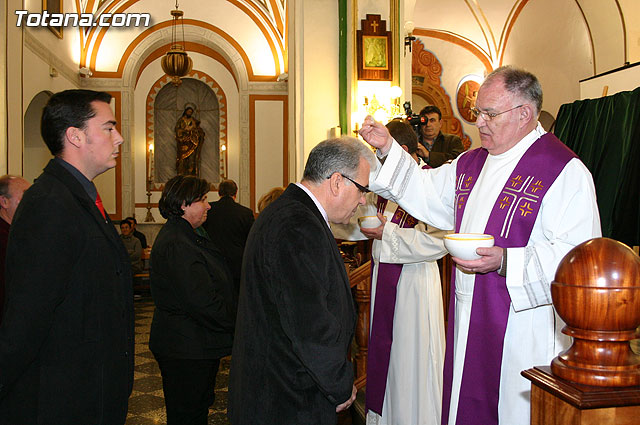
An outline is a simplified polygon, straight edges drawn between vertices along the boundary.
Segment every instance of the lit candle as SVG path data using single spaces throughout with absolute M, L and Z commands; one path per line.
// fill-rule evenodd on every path
M 149 154 L 149 164 L 148 168 L 149 172 L 148 179 L 151 183 L 153 181 L 153 177 L 154 159 L 154 147 L 153 143 L 150 142 L 148 146 Z

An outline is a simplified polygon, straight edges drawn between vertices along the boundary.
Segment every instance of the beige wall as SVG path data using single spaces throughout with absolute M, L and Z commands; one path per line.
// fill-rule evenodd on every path
M 602 96 L 604 87 L 607 87 L 607 95 L 612 95 L 622 91 L 630 91 L 640 87 L 640 65 L 612 73 L 589 79 L 580 83 L 580 99 L 598 98 Z
M 297 141 L 297 154 L 296 181 L 301 178 L 307 156 L 313 147 L 328 137 L 330 128 L 339 126 L 338 107 L 339 92 L 338 67 L 339 48 L 338 43 L 338 3 L 333 0 L 318 0 L 311 2 L 297 1 L 295 5 L 301 24 L 296 26 L 297 34 L 303 34 L 302 39 L 297 38 L 297 50 L 299 65 L 296 76 L 299 82 L 296 93 L 296 102 L 299 107 L 296 118 L 300 137 Z
M 0 101 L 0 128 L 3 129 L 0 133 L 0 174 L 5 174 L 7 171 L 7 149 L 7 115 L 6 102 Z M 0 42 L 0 99 L 6 99 L 6 65 L 7 61 L 6 52 L 6 42 Z M 7 22 L 8 2 L 5 2 L 4 7 L 0 6 L 0 40 L 5 41 L 7 34 Z
M 631 63 L 640 62 L 640 1 L 636 0 L 617 0 L 621 7 L 624 19 L 627 36 L 627 40 L 626 44 L 627 48 L 627 62 Z
M 280 100 L 257 100 L 255 104 L 255 133 L 254 137 L 255 155 L 255 179 L 254 210 L 257 211 L 257 202 L 261 196 L 275 186 L 283 186 L 283 178 L 284 162 L 283 157 L 285 148 L 283 142 L 285 135 L 283 125 L 285 117 L 284 102 Z
M 564 103 L 571 102 L 579 97 L 579 80 L 593 75 L 593 61 L 589 39 L 585 24 L 579 10 L 571 2 L 551 0 L 537 0 L 528 4 L 523 10 L 514 27 L 506 47 L 504 63 L 520 66 L 537 75 L 542 85 L 544 94 L 543 109 L 549 112 L 555 117 L 560 106 Z M 622 58 L 622 50 L 617 55 Z

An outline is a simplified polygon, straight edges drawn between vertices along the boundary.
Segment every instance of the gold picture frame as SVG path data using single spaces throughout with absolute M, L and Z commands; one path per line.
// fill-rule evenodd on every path
M 363 64 L 363 69 L 368 70 L 388 70 L 389 66 L 389 54 L 388 37 L 384 36 L 373 36 L 363 35 L 362 38 Z
M 50 14 L 59 14 L 63 13 L 63 0 L 42 0 L 42 8 L 43 12 L 46 11 Z M 52 26 L 48 25 L 47 27 L 59 38 L 62 39 L 63 37 L 63 26 Z

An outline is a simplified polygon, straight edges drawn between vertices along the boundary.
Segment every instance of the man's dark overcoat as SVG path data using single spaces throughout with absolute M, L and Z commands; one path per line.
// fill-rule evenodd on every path
M 217 201 L 210 203 L 211 208 L 208 212 L 207 219 L 203 225 L 213 242 L 224 255 L 228 266 L 232 273 L 236 294 L 237 295 L 239 288 L 241 268 L 243 255 L 246 242 L 249 232 L 254 222 L 254 215 L 252 210 L 238 203 L 231 196 L 224 196 Z
M 458 157 L 464 150 L 464 146 L 460 137 L 456 135 L 439 132 L 438 136 L 436 138 L 430 151 L 428 163 L 432 168 L 437 168 L 444 164 L 445 162 L 450 161 Z
M 353 299 L 343 261 L 329 227 L 311 198 L 298 186 L 290 185 L 284 193 L 261 213 L 252 228 L 245 251 L 239 306 L 231 365 L 229 395 L 229 417 L 232 425 L 336 425 L 336 406 L 348 400 L 352 393 L 353 369 L 346 355 L 354 334 L 356 317 Z
M 12 223 L 7 255 L 7 296 L 4 319 L 0 331 L 0 424 L 54 424 L 58 425 L 101 424 L 124 424 L 133 381 L 134 342 L 132 285 L 128 255 L 110 219 L 104 219 L 80 182 L 56 160 L 51 160 L 32 187 L 25 192 Z

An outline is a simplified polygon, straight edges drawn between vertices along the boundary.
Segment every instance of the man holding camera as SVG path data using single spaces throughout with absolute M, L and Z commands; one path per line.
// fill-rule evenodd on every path
M 443 133 L 440 131 L 442 126 L 442 114 L 438 107 L 430 105 L 422 109 L 420 113 L 421 123 L 421 133 L 420 142 L 425 149 L 419 149 L 418 153 L 422 160 L 432 168 L 436 168 L 449 161 L 453 160 L 465 150 L 461 140 L 457 135 Z

